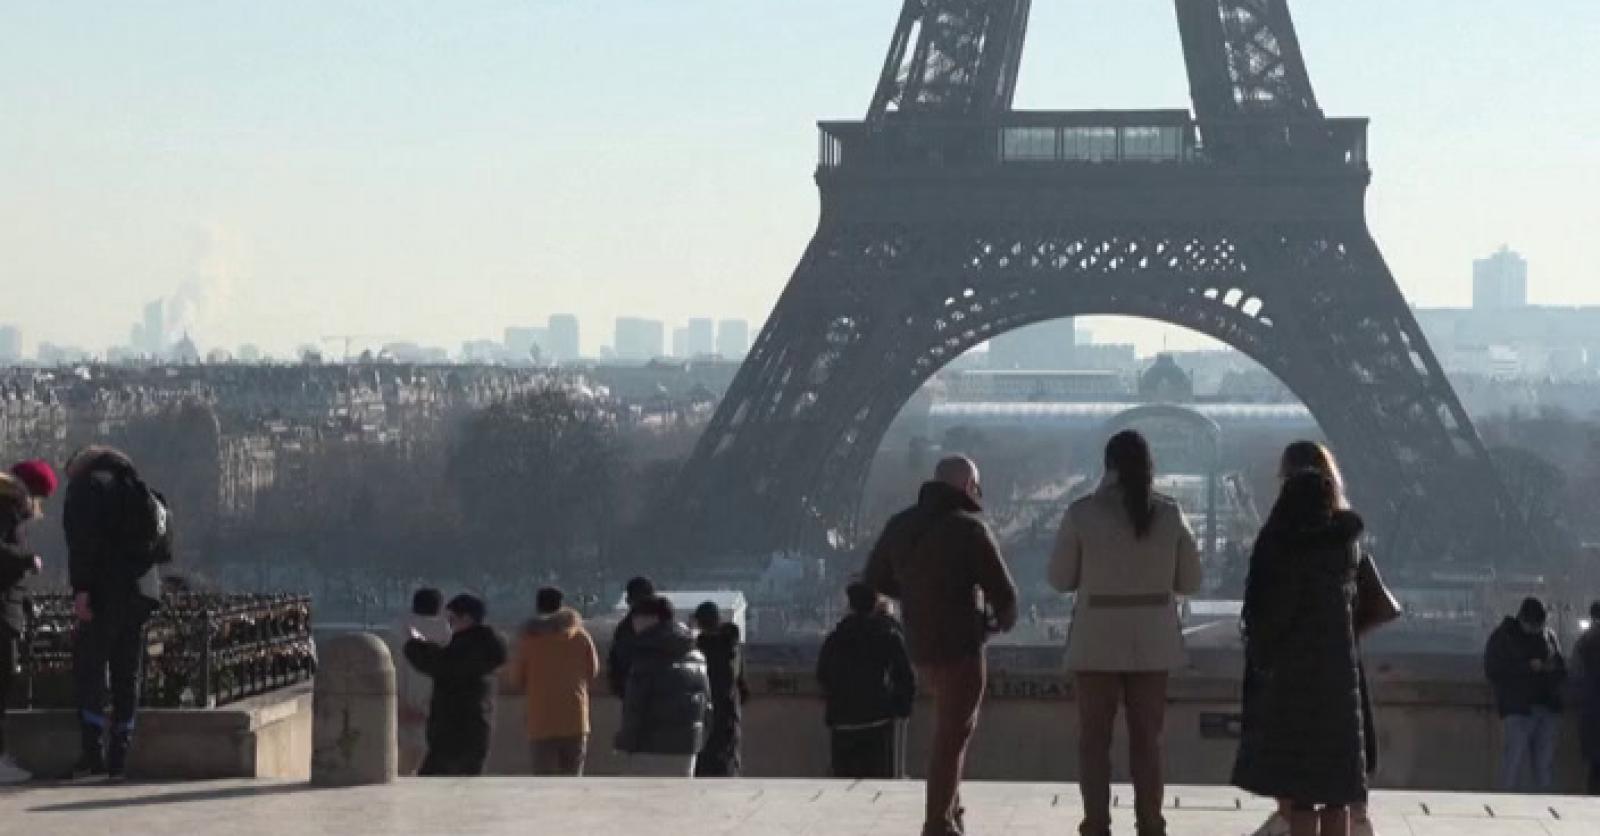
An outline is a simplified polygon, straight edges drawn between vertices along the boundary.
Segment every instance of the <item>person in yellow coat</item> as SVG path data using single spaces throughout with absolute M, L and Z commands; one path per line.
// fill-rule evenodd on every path
M 590 731 L 589 691 L 600 670 L 596 648 L 577 611 L 564 606 L 564 594 L 557 588 L 542 588 L 536 594 L 536 615 L 525 624 L 509 674 L 512 684 L 525 694 L 527 735 L 530 742 L 533 774 L 544 776 L 582 776 Z

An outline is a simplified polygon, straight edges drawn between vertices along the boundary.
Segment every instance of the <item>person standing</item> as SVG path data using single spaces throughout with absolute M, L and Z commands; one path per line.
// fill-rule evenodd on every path
M 427 639 L 420 631 L 414 631 L 403 648 L 407 660 L 416 670 L 433 680 L 426 733 L 428 749 L 418 772 L 421 776 L 481 776 L 488 754 L 493 723 L 496 688 L 495 672 L 505 664 L 507 656 L 504 641 L 486 624 L 487 608 L 476 596 L 463 594 L 452 598 L 445 608 L 451 635 L 449 642 L 442 646 Z
M 705 661 L 687 628 L 677 623 L 671 602 L 662 596 L 652 596 L 636 603 L 632 617 L 632 657 L 624 696 L 622 725 L 615 738 L 615 748 L 627 756 L 626 774 L 638 777 L 694 777 L 697 755 L 704 746 L 712 709 L 711 688 Z
M 543 588 L 536 593 L 536 615 L 525 624 L 510 675 L 512 683 L 526 695 L 526 730 L 531 749 L 533 774 L 540 776 L 582 776 L 590 731 L 589 690 L 598 675 L 599 664 L 596 648 L 577 611 L 564 605 L 564 594 L 557 588 Z
M 1340 507 L 1341 497 L 1333 480 L 1316 470 L 1302 470 L 1287 478 L 1252 553 L 1242 617 L 1246 636 L 1247 685 L 1245 689 L 1242 734 L 1232 782 L 1248 792 L 1288 801 L 1290 832 L 1296 836 L 1349 836 L 1351 806 L 1367 802 L 1366 747 L 1355 617 L 1363 522 L 1356 513 Z
M 607 665 L 607 679 L 612 695 L 624 700 L 632 658 L 632 640 L 635 635 L 633 613 L 640 603 L 657 595 L 654 584 L 649 578 L 640 576 L 630 579 L 625 587 L 625 601 L 629 612 L 616 626 L 608 652 Z
M 1591 795 L 1600 795 L 1600 600 L 1591 604 L 1589 611 L 1589 626 L 1574 648 L 1574 667 L 1579 679 L 1582 704 L 1581 739 L 1583 755 L 1589 766 L 1586 791 Z
M 741 753 L 741 731 L 742 707 L 749 697 L 749 690 L 745 679 L 741 636 L 737 624 L 723 623 L 718 605 L 710 601 L 700 604 L 694 615 L 697 629 L 696 646 L 705 659 L 712 697 L 711 723 L 705 744 L 696 762 L 695 775 L 701 778 L 738 778 L 742 772 Z
M 406 776 L 416 775 L 426 751 L 426 726 L 432 689 L 431 681 L 408 664 L 397 665 L 397 722 L 399 753 L 399 774 Z M 414 592 L 410 614 L 399 624 L 395 646 L 402 649 L 415 633 L 426 641 L 441 645 L 448 643 L 451 634 L 449 625 L 443 615 L 443 595 L 438 589 L 424 588 Z
M 159 581 L 155 566 L 172 560 L 173 524 L 165 498 L 147 486 L 126 454 L 108 447 L 89 447 L 75 454 L 67 465 L 68 484 L 63 519 L 76 624 L 73 649 L 75 682 L 80 711 L 81 754 L 72 771 L 73 778 L 104 773 L 116 779 L 123 775 L 133 739 L 144 655 L 146 621 L 159 603 Z M 109 677 L 112 708 L 110 719 L 105 714 L 106 684 Z
M 831 732 L 832 777 L 856 779 L 897 779 L 897 734 L 902 721 L 910 717 L 915 699 L 915 676 L 899 624 L 883 610 L 882 598 L 865 583 L 852 583 L 847 590 L 850 612 L 825 640 L 819 655 L 816 675 L 826 702 L 825 721 Z
M 921 680 L 934 696 L 935 728 L 927 774 L 924 836 L 959 836 L 965 827 L 959 790 L 967 749 L 975 730 L 988 676 L 984 649 L 991 632 L 1010 632 L 1017 620 L 1017 590 L 992 532 L 982 516 L 982 490 L 977 464 L 965 457 L 949 457 L 938 463 L 933 480 L 922 485 L 917 504 L 891 518 L 869 557 L 862 579 L 872 590 L 902 602 L 910 656 Z
M 1499 779 L 1502 791 L 1553 792 L 1555 784 L 1554 769 L 1555 747 L 1562 709 L 1562 692 L 1567 672 L 1557 636 L 1547 626 L 1546 606 L 1536 598 L 1528 597 L 1522 602 L 1516 617 L 1506 617 L 1487 642 L 1484 661 L 1486 674 L 1493 688 L 1498 712 L 1503 719 L 1504 746 Z
M 29 603 L 25 579 L 42 571 L 42 558 L 28 548 L 24 525 L 42 516 L 42 502 L 53 494 L 57 486 L 57 477 L 47 463 L 35 460 L 16 464 L 9 473 L 0 473 L 0 786 L 31 781 L 32 775 L 20 767 L 7 752 L 5 737 L 5 712 L 19 660 L 18 643 L 25 631 L 25 609 Z
M 1111 832 L 1111 748 L 1118 709 L 1126 707 L 1138 831 L 1141 836 L 1164 834 L 1164 731 L 1169 673 L 1186 662 L 1175 596 L 1196 593 L 1203 580 L 1196 542 L 1176 501 L 1153 491 L 1154 463 L 1146 440 L 1131 430 L 1111 437 L 1104 452 L 1105 476 L 1096 491 L 1067 508 L 1049 564 L 1049 582 L 1057 591 L 1077 593 L 1067 649 L 1067 669 L 1075 675 L 1079 716 L 1080 787 L 1086 812 L 1080 831 L 1087 836 L 1102 836 Z

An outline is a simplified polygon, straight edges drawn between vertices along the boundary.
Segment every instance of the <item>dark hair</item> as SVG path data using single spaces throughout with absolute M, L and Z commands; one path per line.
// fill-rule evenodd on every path
M 1528 597 L 1523 600 L 1519 608 L 1517 617 L 1519 621 L 1535 624 L 1543 624 L 1547 622 L 1548 614 L 1545 606 L 1538 598 Z
M 1278 533 L 1310 528 L 1327 521 L 1338 507 L 1340 495 L 1332 478 L 1318 470 L 1299 470 L 1287 476 L 1263 529 L 1267 532 Z
M 672 622 L 675 618 L 675 610 L 670 600 L 663 596 L 653 595 L 639 602 L 634 611 L 635 614 L 654 616 L 663 622 Z
M 536 594 L 536 611 L 540 614 L 549 614 L 554 613 L 561 609 L 564 602 L 564 595 L 561 590 L 553 587 L 545 587 L 538 590 Z
M 1138 431 L 1126 430 L 1116 434 L 1108 441 L 1105 451 L 1105 466 L 1108 472 L 1115 473 L 1124 496 L 1124 506 L 1138 538 L 1146 537 L 1153 525 L 1155 510 L 1153 495 L 1154 463 L 1148 443 Z
M 626 598 L 630 601 L 639 601 L 656 595 L 654 583 L 647 577 L 640 576 L 630 579 L 627 583 L 625 589 Z
M 420 588 L 414 592 L 412 603 L 412 614 L 431 617 L 439 615 L 444 599 L 441 591 L 434 588 Z
M 714 630 L 722 624 L 721 611 L 714 602 L 706 601 L 699 605 L 695 611 L 694 616 L 696 624 L 701 630 L 707 631 Z
M 460 594 L 451 599 L 445 607 L 448 611 L 457 615 L 471 618 L 476 624 L 483 624 L 487 616 L 487 606 L 481 599 L 469 594 Z
M 846 593 L 851 610 L 856 613 L 865 615 L 875 611 L 880 599 L 876 589 L 865 583 L 858 582 L 850 584 L 847 588 Z

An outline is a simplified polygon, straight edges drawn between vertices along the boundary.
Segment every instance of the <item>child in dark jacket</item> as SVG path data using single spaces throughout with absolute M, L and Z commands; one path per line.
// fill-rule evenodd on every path
M 472 595 L 458 595 L 446 605 L 446 614 L 453 636 L 444 647 L 426 640 L 414 630 L 404 648 L 406 658 L 417 671 L 434 679 L 426 730 L 427 753 L 417 774 L 424 776 L 481 776 L 486 761 L 493 724 L 496 671 L 505 664 L 508 655 L 504 641 L 484 623 L 487 614 L 484 603 Z

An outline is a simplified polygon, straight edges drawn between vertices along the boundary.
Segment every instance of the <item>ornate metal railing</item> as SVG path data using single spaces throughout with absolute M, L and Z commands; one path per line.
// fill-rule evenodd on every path
M 141 685 L 141 706 L 175 708 L 219 706 L 309 680 L 315 671 L 315 654 L 311 636 L 311 599 L 304 595 L 234 595 L 183 593 L 168 595 L 146 624 L 147 659 Z M 66 708 L 76 706 L 72 659 L 74 622 L 71 597 L 64 595 L 35 595 L 24 640 L 21 702 L 33 708 Z

